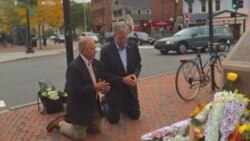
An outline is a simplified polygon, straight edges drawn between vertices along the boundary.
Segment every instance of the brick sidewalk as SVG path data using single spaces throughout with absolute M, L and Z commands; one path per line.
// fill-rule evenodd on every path
M 109 124 L 107 120 L 103 120 L 103 133 L 94 135 L 88 133 L 87 141 L 139 141 L 141 136 L 146 133 L 164 126 L 170 125 L 172 123 L 188 118 L 190 113 L 198 102 L 201 101 L 207 102 L 211 100 L 212 96 L 210 91 L 210 87 L 208 86 L 203 89 L 201 89 L 200 94 L 194 101 L 186 103 L 180 100 L 177 95 L 175 89 L 174 83 L 175 73 L 167 74 L 159 76 L 142 80 L 139 81 L 138 89 L 139 91 L 139 97 L 141 104 L 141 116 L 140 120 L 135 121 L 129 120 L 126 116 L 122 116 L 120 123 L 116 125 Z M 0 114 L 0 140 L 3 141 L 70 141 L 70 139 L 62 135 L 58 132 L 46 133 L 46 127 L 49 121 L 59 114 L 43 115 L 39 114 L 37 110 L 37 105 L 27 107 Z

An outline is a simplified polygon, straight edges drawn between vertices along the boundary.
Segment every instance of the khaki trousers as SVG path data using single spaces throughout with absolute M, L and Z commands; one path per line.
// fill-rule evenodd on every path
M 86 139 L 86 135 L 87 131 L 91 132 L 92 133 L 99 133 L 101 132 L 102 122 L 102 118 L 99 112 L 95 111 L 94 116 L 93 122 L 90 126 L 80 125 L 76 125 L 69 123 L 68 123 L 64 121 L 59 123 L 60 131 L 63 134 L 73 139 L 73 140 L 80 141 L 84 141 Z

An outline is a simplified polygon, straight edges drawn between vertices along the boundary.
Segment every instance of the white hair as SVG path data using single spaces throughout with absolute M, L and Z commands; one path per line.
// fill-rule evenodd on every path
M 128 31 L 126 24 L 122 22 L 118 22 L 120 23 L 115 23 L 113 29 L 114 29 L 114 33 L 116 33 L 120 31 Z
M 91 37 L 87 37 L 79 41 L 78 47 L 80 52 L 86 48 L 87 46 L 87 44 L 86 46 L 87 42 L 92 41 L 90 40 L 94 41 Z

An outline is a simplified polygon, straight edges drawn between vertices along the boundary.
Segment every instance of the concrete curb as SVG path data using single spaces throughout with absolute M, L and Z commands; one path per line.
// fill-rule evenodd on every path
M 32 58 L 48 56 L 59 54 L 65 53 L 66 52 L 66 48 L 61 48 L 63 49 L 47 50 L 40 50 L 36 51 L 33 53 L 17 52 L 4 52 L 3 55 L 4 53 L 6 57 L 0 57 L 0 63 L 12 62 L 13 61 L 22 60 Z M 75 45 L 73 45 L 73 51 L 74 51 L 79 48 Z M 8 57 L 10 56 L 15 56 L 13 57 Z
M 11 110 L 5 109 L 7 110 L 0 111 L 0 115 L 6 113 L 10 111 Z
M 22 60 L 31 58 L 40 57 L 55 55 L 56 54 L 60 54 L 65 52 L 65 50 L 61 50 L 62 49 L 58 50 L 54 50 L 53 52 L 51 51 L 46 53 L 46 51 L 40 52 L 39 52 L 36 54 L 23 54 L 19 53 L 21 54 L 15 54 L 18 55 L 14 58 L 9 58 L 7 57 L 0 60 L 0 63 L 12 62 L 13 61 Z M 11 56 L 11 54 L 14 55 L 15 53 L 12 54 L 13 53 L 9 53 Z
M 16 110 L 27 107 L 32 106 L 38 103 L 36 102 L 31 102 L 29 103 L 28 103 L 16 106 L 11 107 L 8 109 L 7 109 L 0 111 L 0 115 L 8 112 Z
M 21 104 L 23 105 L 14 106 L 9 109 L 9 111 L 15 110 L 26 107 L 31 106 L 37 104 L 37 102 L 29 102 L 31 103 Z

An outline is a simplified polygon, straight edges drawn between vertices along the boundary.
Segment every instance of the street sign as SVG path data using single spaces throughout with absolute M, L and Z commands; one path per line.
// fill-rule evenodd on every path
M 184 21 L 184 22 L 187 26 L 190 22 L 190 14 L 188 13 L 184 13 L 183 17 Z

